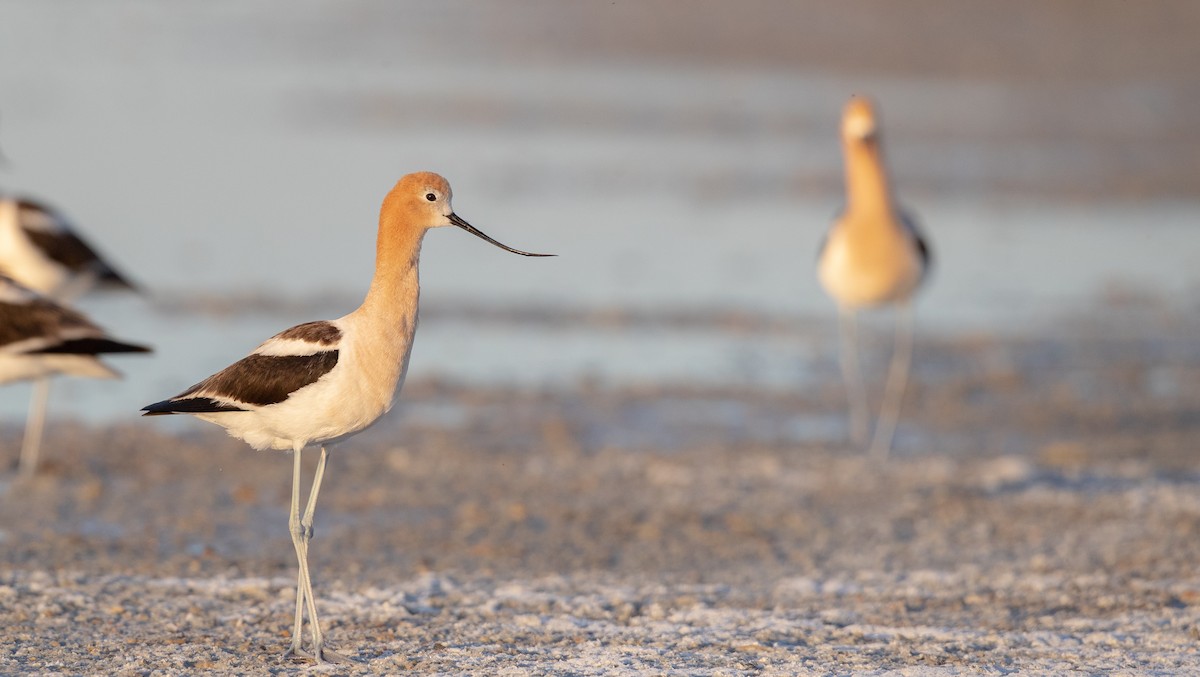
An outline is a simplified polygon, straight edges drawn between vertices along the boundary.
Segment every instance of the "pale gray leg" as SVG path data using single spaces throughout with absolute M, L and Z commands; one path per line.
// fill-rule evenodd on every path
M 308 656 L 300 650 L 300 640 L 302 609 L 307 609 L 313 643 L 312 658 L 317 662 L 348 662 L 347 658 L 324 647 L 324 640 L 317 612 L 308 564 L 308 546 L 313 534 L 315 508 L 328 459 L 327 449 L 323 445 L 306 506 L 302 518 L 299 511 L 299 450 L 294 470 L 292 514 L 291 526 L 299 564 L 295 634 L 287 654 Z
M 910 369 L 913 348 L 914 314 L 911 302 L 906 301 L 898 305 L 896 312 L 896 326 L 893 353 L 880 414 L 870 452 L 871 456 L 883 461 L 889 454 L 900 413 Z
M 313 536 L 313 530 L 315 507 L 323 479 L 328 458 L 328 452 L 326 447 L 322 446 L 320 455 L 308 501 L 301 522 L 301 526 L 304 533 L 304 551 L 307 558 L 308 542 Z M 314 657 L 318 663 L 327 661 L 337 663 L 350 661 L 347 658 L 324 647 L 323 636 L 317 614 L 314 595 L 311 583 L 311 577 L 307 579 L 308 611 L 310 618 L 314 650 Z M 307 571 L 307 560 L 304 565 Z
M 40 446 L 43 434 L 47 406 L 50 390 L 50 379 L 46 377 L 41 377 L 34 382 L 29 411 L 25 428 L 18 466 L 20 476 L 24 478 L 32 477 L 36 472 L 39 464 Z
M 839 322 L 841 341 L 841 368 L 846 391 L 848 408 L 850 437 L 853 444 L 860 447 L 867 441 L 869 426 L 867 397 L 858 360 L 857 318 L 856 311 L 849 308 L 839 307 Z
M 301 523 L 299 503 L 302 451 L 303 447 L 297 445 L 294 449 L 294 463 L 291 502 L 289 516 L 289 528 L 300 565 L 298 575 L 294 624 L 290 647 L 285 653 L 284 657 L 295 656 L 309 657 L 301 648 L 302 640 L 303 612 L 306 603 L 307 587 L 307 573 L 302 550 L 306 550 Z

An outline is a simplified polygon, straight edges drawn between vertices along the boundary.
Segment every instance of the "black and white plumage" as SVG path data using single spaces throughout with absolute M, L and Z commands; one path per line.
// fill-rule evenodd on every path
M 233 436 L 242 439 L 256 449 L 293 450 L 298 439 L 310 443 L 333 444 L 366 428 L 392 406 L 413 336 L 405 327 L 415 327 L 415 306 L 399 315 L 396 327 L 402 339 L 394 366 L 389 360 L 376 365 L 355 361 L 341 362 L 342 351 L 363 352 L 366 347 L 353 339 L 369 335 L 360 329 L 361 315 L 350 315 L 337 320 L 310 322 L 292 327 L 265 341 L 247 356 L 171 398 L 144 407 L 145 416 L 185 413 L 223 426 Z
M 69 301 L 94 288 L 134 289 L 134 285 L 105 260 L 79 235 L 66 217 L 46 204 L 24 197 L 0 198 L 0 271 L 29 288 L 52 298 Z
M 19 284 L 8 277 L 0 275 L 0 383 L 43 378 L 59 374 L 93 378 L 115 378 L 119 374 L 99 360 L 99 355 L 113 353 L 149 353 L 148 347 L 116 340 L 78 311 L 63 306 Z
M 134 289 L 133 285 L 97 254 L 94 249 L 77 234 L 71 224 L 61 213 L 38 201 L 20 197 L 0 197 L 0 273 L 33 291 L 61 303 L 69 302 L 92 289 Z M 19 463 L 22 476 L 30 476 L 36 471 L 50 387 L 47 377 L 36 377 Z M 90 367 L 106 369 L 110 378 L 117 375 L 97 360 Z
M 342 332 L 333 321 L 315 321 L 295 326 L 278 334 L 262 344 L 246 357 L 172 398 L 146 407 L 147 415 L 174 413 L 212 413 L 250 410 L 257 407 L 279 404 L 301 389 L 318 381 L 337 366 Z
M 316 503 L 328 457 L 328 448 L 367 428 L 391 409 L 405 378 L 417 323 L 419 291 L 418 258 L 425 233 L 434 227 L 457 226 L 504 249 L 527 256 L 542 256 L 509 248 L 482 233 L 452 212 L 450 184 L 436 174 L 425 172 L 404 176 L 385 198 L 379 218 L 375 273 L 361 307 L 336 320 L 311 322 L 291 327 L 262 343 L 246 357 L 171 398 L 144 407 L 145 416 L 185 413 L 216 424 L 254 448 L 293 451 L 293 483 L 289 525 L 298 561 L 296 607 L 291 645 L 285 655 L 310 656 L 319 662 L 342 658 L 324 647 L 307 559 Z M 301 452 L 309 445 L 320 446 L 321 451 L 305 511 L 300 511 Z M 310 655 L 301 650 L 304 612 L 309 620 L 313 650 Z

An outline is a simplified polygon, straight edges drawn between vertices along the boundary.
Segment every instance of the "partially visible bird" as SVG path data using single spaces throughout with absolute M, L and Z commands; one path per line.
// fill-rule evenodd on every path
M 59 374 L 91 378 L 115 378 L 119 374 L 99 360 L 98 355 L 112 353 L 137 353 L 150 352 L 147 347 L 114 339 L 80 312 L 61 305 L 23 286 L 6 276 L 0 275 L 0 384 L 21 380 L 44 378 Z
M 135 286 L 96 253 L 62 214 L 42 203 L 24 197 L 0 197 L 0 273 L 36 292 L 61 303 L 69 303 L 90 289 L 136 290 Z M 27 476 L 36 472 L 50 386 L 48 377 L 36 377 L 19 462 L 20 474 Z
M 419 289 L 418 262 L 424 233 L 435 227 L 457 226 L 505 250 L 526 256 L 547 256 L 513 249 L 483 234 L 453 212 L 450 185 L 438 174 L 424 172 L 405 175 L 385 197 L 379 218 L 375 274 L 361 307 L 337 320 L 310 322 L 287 329 L 262 343 L 248 356 L 173 397 L 144 407 L 145 415 L 188 414 L 219 425 L 254 448 L 293 451 L 292 501 L 289 524 L 299 567 L 293 632 L 286 656 L 307 656 L 319 663 L 345 659 L 325 647 L 317 613 L 307 558 L 316 502 L 328 458 L 327 448 L 369 427 L 392 407 L 405 377 L 417 324 Z M 308 445 L 319 445 L 321 452 L 304 514 L 300 512 L 301 452 Z M 313 650 L 310 655 L 302 651 L 302 628 L 305 609 L 308 615 Z
M 887 305 L 897 305 L 895 344 L 879 418 L 870 448 L 871 455 L 883 459 L 890 451 L 911 363 L 913 334 L 912 298 L 930 268 L 930 251 L 914 220 L 897 206 L 882 155 L 879 118 L 873 103 L 865 97 L 855 96 L 845 106 L 840 127 L 845 164 L 846 204 L 828 232 L 818 257 L 818 278 L 823 287 L 838 305 L 842 340 L 841 362 L 849 402 L 851 438 L 861 445 L 866 439 L 869 426 L 868 401 L 857 360 L 857 310 Z
M 97 253 L 76 231 L 72 224 L 59 212 L 41 202 L 22 197 L 0 198 L 0 271 L 36 291 L 57 300 L 70 302 L 93 288 L 120 290 L 136 290 L 135 286 Z

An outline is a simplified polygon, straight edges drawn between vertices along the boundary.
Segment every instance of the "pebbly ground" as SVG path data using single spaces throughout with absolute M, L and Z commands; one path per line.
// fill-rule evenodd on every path
M 49 433 L 46 468 L 27 484 L 6 473 L 0 489 L 0 672 L 158 674 L 197 670 L 231 673 L 322 671 L 342 674 L 439 673 L 521 674 L 1096 673 L 1173 674 L 1200 671 L 1200 478 L 1194 440 L 1200 421 L 1200 346 L 1188 321 L 1086 326 L 1041 339 L 970 337 L 924 343 L 896 455 L 886 463 L 873 463 L 839 442 L 840 390 L 832 362 L 815 366 L 824 385 L 805 392 L 677 387 L 608 388 L 594 384 L 550 391 L 486 389 L 431 382 L 409 384 L 399 415 L 336 451 L 321 498 L 311 556 L 318 601 L 331 646 L 357 662 L 326 668 L 280 659 L 290 631 L 295 562 L 285 523 L 291 464 L 286 454 L 254 453 L 207 425 L 131 419 L 102 428 L 60 423 Z M 13 461 L 21 430 L 5 428 L 0 441 Z

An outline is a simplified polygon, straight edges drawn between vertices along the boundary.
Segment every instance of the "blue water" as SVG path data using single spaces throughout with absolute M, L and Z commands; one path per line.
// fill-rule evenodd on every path
M 1200 283 L 1199 201 L 1186 198 L 1141 200 L 1002 189 L 1016 181 L 1051 184 L 1062 175 L 1103 178 L 1121 172 L 1125 155 L 1105 152 L 1105 136 L 1153 135 L 1160 120 L 1142 104 L 1172 100 L 1163 83 L 1078 82 L 1067 93 L 1083 102 L 1093 145 L 1021 131 L 1056 112 L 1044 86 L 914 77 L 850 78 L 845 74 L 740 63 L 717 66 L 670 59 L 533 61 L 482 28 L 491 20 L 520 20 L 496 6 L 413 4 L 423 20 L 390 24 L 384 41 L 367 11 L 343 11 L 333 4 L 293 3 L 283 15 L 270 3 L 171 5 L 131 1 L 70 5 L 8 1 L 0 25 L 0 146 L 12 164 L 0 170 L 0 190 L 32 192 L 61 206 L 115 263 L 150 290 L 151 299 L 91 299 L 83 306 L 116 335 L 155 344 L 156 356 L 116 361 L 129 378 L 118 384 L 62 381 L 56 387 L 53 414 L 102 421 L 119 419 L 206 376 L 289 324 L 350 311 L 370 280 L 378 203 L 397 177 L 413 170 L 437 170 L 452 180 L 456 212 L 496 238 L 519 248 L 558 253 L 558 259 L 531 260 L 506 254 L 458 231 L 432 232 L 422 254 L 425 307 L 557 308 L 572 311 L 716 312 L 734 310 L 780 318 L 796 331 L 759 334 L 709 326 L 553 326 L 436 315 L 422 324 L 409 378 L 448 378 L 466 383 L 569 384 L 584 378 L 615 384 L 643 382 L 801 386 L 834 357 L 831 309 L 812 275 L 815 247 L 839 203 L 840 160 L 834 134 L 839 107 L 851 91 L 871 91 L 883 101 L 889 152 L 903 198 L 922 218 L 935 248 L 938 267 L 919 304 L 921 332 L 1038 332 L 1064 313 L 1100 312 L 1111 295 L 1148 294 L 1186 310 Z M 232 312 L 177 312 L 176 301 L 230 298 Z M 0 391 L 0 416 L 24 416 L 25 387 Z M 280 310 L 257 310 L 246 299 L 279 300 Z

